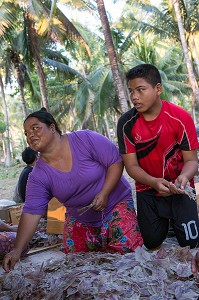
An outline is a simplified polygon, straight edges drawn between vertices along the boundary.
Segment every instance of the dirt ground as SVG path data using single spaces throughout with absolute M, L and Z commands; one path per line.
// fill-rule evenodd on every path
M 23 163 L 19 165 L 17 165 L 7 168 L 2 165 L 0 165 L 0 200 L 3 199 L 12 200 L 14 190 L 19 176 L 24 167 Z

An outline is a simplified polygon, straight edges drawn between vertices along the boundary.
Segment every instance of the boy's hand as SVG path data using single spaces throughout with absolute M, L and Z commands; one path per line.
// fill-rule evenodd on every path
M 188 182 L 189 184 L 189 181 L 187 177 L 183 175 L 179 175 L 175 181 L 174 185 L 171 181 L 169 184 L 170 191 L 174 194 L 183 194 L 185 193 L 185 189 Z
M 185 192 L 183 187 L 183 189 L 179 187 L 179 185 L 176 186 L 176 184 L 173 184 L 171 181 L 169 184 L 169 188 L 172 194 L 184 194 Z
M 169 181 L 166 180 L 162 178 L 155 178 L 155 179 L 154 183 L 152 187 L 157 191 L 159 195 L 164 196 L 168 196 L 172 195 L 172 193 L 169 188 Z

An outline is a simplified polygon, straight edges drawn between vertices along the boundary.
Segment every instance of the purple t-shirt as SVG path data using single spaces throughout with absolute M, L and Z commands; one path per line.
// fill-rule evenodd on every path
M 67 209 L 68 213 L 82 223 L 96 227 L 101 226 L 102 222 L 102 213 L 91 209 L 81 215 L 78 213 L 78 209 L 90 204 L 94 198 L 101 190 L 105 180 L 107 170 L 109 166 L 122 160 L 117 147 L 106 137 L 98 133 L 88 130 L 81 130 L 67 134 L 72 154 L 72 168 L 70 172 L 63 172 L 56 169 L 49 165 L 40 157 L 29 176 L 26 191 L 26 199 L 23 212 L 33 214 L 44 214 L 46 210 L 48 203 L 52 197 L 56 197 Z M 103 213 L 103 221 L 107 219 L 115 205 L 122 200 L 132 200 L 131 186 L 123 175 L 116 187 L 110 194 L 107 206 Z

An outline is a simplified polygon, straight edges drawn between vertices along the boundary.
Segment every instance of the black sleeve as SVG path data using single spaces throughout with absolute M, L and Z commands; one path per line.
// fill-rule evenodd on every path
M 132 109 L 128 111 L 121 116 L 118 121 L 117 128 L 117 135 L 119 150 L 121 154 L 125 154 L 127 153 L 126 144 L 126 140 L 130 140 L 132 139 L 131 134 L 132 127 L 137 118 L 136 113 L 137 115 L 137 112 L 135 108 L 132 108 Z
M 32 167 L 28 167 L 28 169 L 26 166 L 22 172 L 19 178 L 18 185 L 18 191 L 19 195 L 23 202 L 25 202 L 26 186 L 29 174 L 31 173 L 32 169 Z

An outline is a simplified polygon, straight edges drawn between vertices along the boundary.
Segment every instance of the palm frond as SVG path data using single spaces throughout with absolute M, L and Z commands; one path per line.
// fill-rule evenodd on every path
M 0 6 L 0 37 L 2 37 L 6 34 L 8 29 L 10 30 L 15 28 L 15 22 L 17 22 L 17 17 L 15 13 L 16 7 L 15 9 L 14 2 L 12 1 L 3 1 Z
M 56 61 L 48 58 L 44 58 L 43 61 L 46 65 L 51 66 L 56 69 L 59 70 L 59 71 L 69 75 L 73 77 L 73 78 L 77 77 L 82 79 L 84 81 L 88 82 L 87 78 L 86 78 L 80 73 L 74 69 L 65 64 L 61 62 Z

